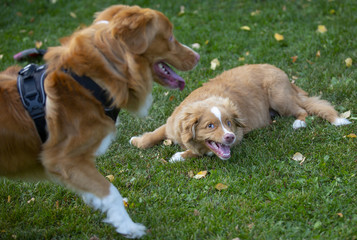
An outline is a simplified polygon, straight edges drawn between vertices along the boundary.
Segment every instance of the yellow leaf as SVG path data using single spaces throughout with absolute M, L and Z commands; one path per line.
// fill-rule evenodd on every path
M 169 146 L 172 145 L 172 141 L 173 140 L 167 139 L 163 141 L 163 143 L 165 146 Z
M 178 16 L 182 16 L 185 12 L 185 7 L 184 6 L 180 6 L 180 13 L 179 11 Z
M 198 172 L 194 177 L 193 175 L 193 178 L 198 179 L 204 178 L 207 174 L 207 171 L 202 171 Z
M 128 201 L 128 199 L 127 198 L 123 198 L 123 203 L 125 207 L 128 207 L 129 206 Z
M 320 33 L 324 33 L 327 32 L 327 28 L 323 25 L 318 25 L 318 29 L 316 30 Z
M 321 55 L 320 50 L 318 50 L 316 54 L 317 55 L 315 56 L 319 58 Z
M 338 216 L 342 218 L 343 216 L 343 214 L 341 213 L 337 213 Z
M 114 176 L 112 175 L 107 175 L 106 178 L 111 182 L 115 181 L 114 180 Z
M 340 114 L 341 119 L 342 118 L 347 118 L 345 119 L 350 118 L 351 114 L 351 113 L 350 109 L 349 111 L 347 111 L 343 113 Z
M 10 203 L 11 199 L 11 197 L 12 196 L 8 195 L 8 199 L 7 202 Z
M 36 41 L 35 44 L 36 48 L 39 48 L 37 49 L 41 48 L 42 44 L 43 44 L 42 41 Z
M 245 61 L 245 57 L 240 57 L 239 56 L 238 61 Z
M 333 9 L 332 9 L 328 12 L 332 15 L 336 13 L 337 12 Z
M 275 32 L 274 37 L 277 41 L 281 41 L 284 40 L 284 36 L 278 33 L 276 33 Z
M 256 11 L 251 12 L 251 16 L 255 16 L 260 14 L 261 11 L 260 10 L 256 10 Z
M 347 67 L 351 67 L 352 65 L 352 61 L 353 63 L 352 58 L 347 58 L 345 61 Z
M 209 41 L 210 40 L 206 40 L 205 43 L 205 45 L 208 45 Z
M 224 189 L 227 189 L 228 187 L 228 186 L 221 183 L 219 183 L 215 186 L 215 190 L 216 189 L 220 191 Z
M 214 70 L 219 66 L 220 66 L 220 63 L 218 59 L 216 58 L 212 60 L 211 63 L 211 69 Z
M 307 158 L 305 157 L 299 152 L 298 152 L 294 154 L 292 158 L 294 160 L 300 162 L 301 165 L 305 160 Z
M 77 18 L 76 14 L 74 12 L 70 12 L 70 16 L 73 18 Z
M 3 54 L 0 54 L 0 60 L 3 59 Z
M 244 26 L 240 27 L 241 30 L 250 31 L 251 30 L 249 26 Z
M 351 138 L 356 138 L 357 137 L 356 134 L 352 133 L 349 134 L 344 137 Z

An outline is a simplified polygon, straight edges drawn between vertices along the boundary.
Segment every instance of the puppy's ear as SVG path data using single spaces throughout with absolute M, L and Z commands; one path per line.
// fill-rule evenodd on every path
M 152 26 L 155 16 L 153 10 L 146 9 L 142 9 L 138 7 L 131 7 L 121 11 L 113 17 L 112 21 L 109 23 L 111 28 L 112 34 L 116 39 L 119 39 L 126 45 L 127 49 L 135 54 L 141 54 L 145 52 L 156 33 Z
M 189 140 L 194 140 L 196 136 L 196 127 L 198 124 L 199 119 L 191 113 L 187 113 L 185 117 L 182 120 L 182 129 L 181 136 L 183 143 L 191 141 Z

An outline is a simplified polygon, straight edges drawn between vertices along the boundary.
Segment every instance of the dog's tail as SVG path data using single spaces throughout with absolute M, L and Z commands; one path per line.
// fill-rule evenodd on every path
M 315 115 L 322 118 L 327 120 L 328 121 L 332 124 L 337 126 L 340 125 L 344 125 L 352 123 L 348 120 L 344 118 L 339 118 L 339 114 L 329 102 L 325 100 L 319 99 L 321 98 L 317 96 L 309 97 L 307 93 L 300 88 L 294 84 L 292 84 L 292 86 L 297 93 L 298 97 L 298 102 L 299 106 L 306 110 L 309 115 Z

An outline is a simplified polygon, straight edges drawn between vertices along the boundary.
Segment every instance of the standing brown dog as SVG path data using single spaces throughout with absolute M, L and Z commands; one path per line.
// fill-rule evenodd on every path
M 305 119 L 311 113 L 327 120 L 334 125 L 343 125 L 351 123 L 346 119 L 339 117 L 337 112 L 330 103 L 317 97 L 308 97 L 307 93 L 295 85 L 289 82 L 288 76 L 281 70 L 271 65 L 265 64 L 256 64 L 238 67 L 224 72 L 191 93 L 175 110 L 164 125 L 152 132 L 146 133 L 142 136 L 131 138 L 130 143 L 139 148 L 148 148 L 167 138 L 180 145 L 186 151 L 177 153 L 171 158 L 170 162 L 182 161 L 188 158 L 208 154 L 216 154 L 219 158 L 226 160 L 230 158 L 230 148 L 241 141 L 244 134 L 254 129 L 266 126 L 271 123 L 270 111 L 273 110 L 282 116 L 293 116 L 297 118 L 293 125 L 294 130 L 306 126 Z
M 33 120 L 22 104 L 17 87 L 18 67 L 11 67 L 0 74 L 0 176 L 15 178 L 49 179 L 61 183 L 83 195 L 85 202 L 107 214 L 106 222 L 112 224 L 118 232 L 130 238 L 137 238 L 145 234 L 145 226 L 133 222 L 125 210 L 121 196 L 117 189 L 100 174 L 95 167 L 95 157 L 105 151 L 115 136 L 115 122 L 105 114 L 104 107 L 91 91 L 81 85 L 73 76 L 85 76 L 84 82 L 92 81 L 102 89 L 114 108 L 124 108 L 139 115 L 146 115 L 153 99 L 151 93 L 154 81 L 166 87 L 183 89 L 185 82 L 167 64 L 171 65 L 180 70 L 185 71 L 192 69 L 198 62 L 199 56 L 196 52 L 178 42 L 173 35 L 173 27 L 167 17 L 155 10 L 117 5 L 98 13 L 94 23 L 63 40 L 61 46 L 50 48 L 45 56 L 47 67 L 44 89 L 46 94 L 45 117 L 47 128 L 47 140 L 42 143 Z

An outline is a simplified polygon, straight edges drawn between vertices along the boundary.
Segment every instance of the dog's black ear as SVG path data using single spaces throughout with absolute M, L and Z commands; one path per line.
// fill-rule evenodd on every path
M 182 127 L 181 132 L 181 136 L 183 143 L 188 142 L 195 139 L 196 135 L 196 126 L 198 125 L 199 119 L 194 114 L 190 113 L 186 113 L 186 116 L 180 121 L 182 122 L 181 127 Z
M 118 14 L 113 17 L 112 21 L 109 23 L 111 28 L 112 34 L 115 38 L 120 39 L 124 43 L 128 50 L 136 54 L 140 54 L 144 53 L 155 36 L 156 33 L 153 24 L 155 17 L 154 11 L 149 9 L 143 9 L 135 6 L 121 10 Z

